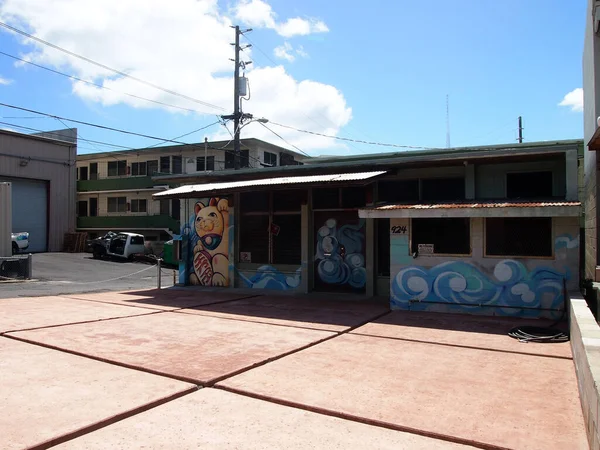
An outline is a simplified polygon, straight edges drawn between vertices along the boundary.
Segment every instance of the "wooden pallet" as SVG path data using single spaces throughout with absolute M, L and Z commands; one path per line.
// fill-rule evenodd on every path
M 84 252 L 86 244 L 87 238 L 87 232 L 71 232 L 69 233 L 65 233 L 63 248 L 63 252 L 76 253 Z

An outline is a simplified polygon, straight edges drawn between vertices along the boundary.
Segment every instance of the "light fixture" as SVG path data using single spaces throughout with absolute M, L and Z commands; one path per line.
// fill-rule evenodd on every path
M 24 167 L 28 165 L 29 161 L 30 160 L 25 159 L 21 159 L 19 163 L 21 167 Z

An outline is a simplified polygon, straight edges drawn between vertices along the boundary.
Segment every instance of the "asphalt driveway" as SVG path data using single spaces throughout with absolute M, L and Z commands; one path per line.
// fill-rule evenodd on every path
M 231 289 L 164 289 L 26 298 L 0 299 L 0 447 L 11 449 L 53 447 L 74 449 L 155 448 L 200 448 L 455 449 L 464 448 L 523 449 L 588 449 L 569 344 L 522 344 L 505 336 L 515 321 L 454 315 L 389 312 L 384 305 L 324 297 L 265 295 Z
M 43 296 L 76 293 L 99 292 L 155 288 L 157 284 L 157 269 L 149 264 L 136 262 L 122 261 L 117 259 L 109 260 L 95 260 L 90 253 L 39 253 L 33 255 L 33 281 L 0 283 L 0 298 L 8 298 L 22 296 Z M 173 268 L 163 268 L 161 281 L 163 287 L 173 286 Z

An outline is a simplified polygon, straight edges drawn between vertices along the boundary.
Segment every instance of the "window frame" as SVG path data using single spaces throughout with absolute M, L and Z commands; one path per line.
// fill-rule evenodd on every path
M 116 197 L 107 197 L 107 213 L 112 214 L 126 213 L 128 212 L 127 203 L 127 197 L 125 196 L 118 196 Z M 110 199 L 115 199 L 116 201 L 116 211 L 111 211 L 110 208 Z M 123 206 L 124 204 L 124 210 L 122 211 L 119 210 L 119 199 L 124 199 Z
M 555 253 L 554 243 L 555 229 L 555 225 L 554 221 L 552 217 L 544 217 L 550 220 L 550 240 L 551 256 L 529 256 L 507 255 L 500 255 L 488 254 L 487 249 L 487 243 L 488 235 L 487 226 L 487 219 L 512 219 L 513 217 L 487 217 L 483 219 L 483 258 L 506 259 L 531 259 L 550 260 L 554 260 L 556 256 Z M 531 217 L 521 217 L 524 218 L 533 218 Z
M 118 177 L 126 176 L 127 174 L 127 161 L 125 160 L 119 160 L 115 161 L 108 161 L 107 164 L 107 177 L 111 178 Z M 116 174 L 111 174 L 111 164 L 116 164 Z M 123 173 L 119 173 L 121 172 L 120 168 L 123 168 Z
M 210 156 L 206 156 L 206 158 L 203 156 L 197 156 L 196 159 L 196 171 L 198 172 L 209 171 L 214 171 L 215 163 L 215 157 L 216 156 L 212 155 Z M 203 168 L 199 170 L 200 164 L 202 164 Z
M 147 162 L 143 161 L 145 162 L 133 162 L 131 165 L 131 175 L 134 176 L 147 176 Z M 143 166 L 143 172 L 141 169 Z
M 264 151 L 263 154 L 264 163 L 269 165 L 271 167 L 276 167 L 277 165 L 277 154 L 272 152 Z M 267 155 L 269 160 L 268 162 L 267 160 Z M 274 163 L 273 161 L 274 158 Z
M 131 199 L 130 204 L 130 212 L 133 213 L 148 213 L 148 201 L 149 200 L 140 198 L 141 199 Z M 140 206 L 142 203 L 142 201 L 145 206 L 144 211 L 140 210 Z M 134 204 L 135 206 L 136 204 L 135 209 L 134 208 Z
M 473 217 L 460 217 L 458 218 L 410 218 L 409 229 L 409 250 L 413 255 L 413 239 L 414 227 L 413 223 L 414 219 L 422 219 L 426 220 L 431 219 L 465 219 L 469 220 L 469 253 L 439 253 L 435 252 L 435 246 L 433 254 L 418 254 L 418 257 L 472 257 L 473 253 Z

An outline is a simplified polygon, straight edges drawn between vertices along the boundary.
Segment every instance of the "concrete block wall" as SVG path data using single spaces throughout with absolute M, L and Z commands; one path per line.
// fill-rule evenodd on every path
M 600 450 L 600 435 L 598 431 L 598 419 L 600 404 L 599 386 L 600 382 L 600 327 L 590 311 L 584 299 L 579 294 L 572 294 L 570 304 L 570 340 L 576 372 L 581 403 L 590 449 L 595 450 Z

